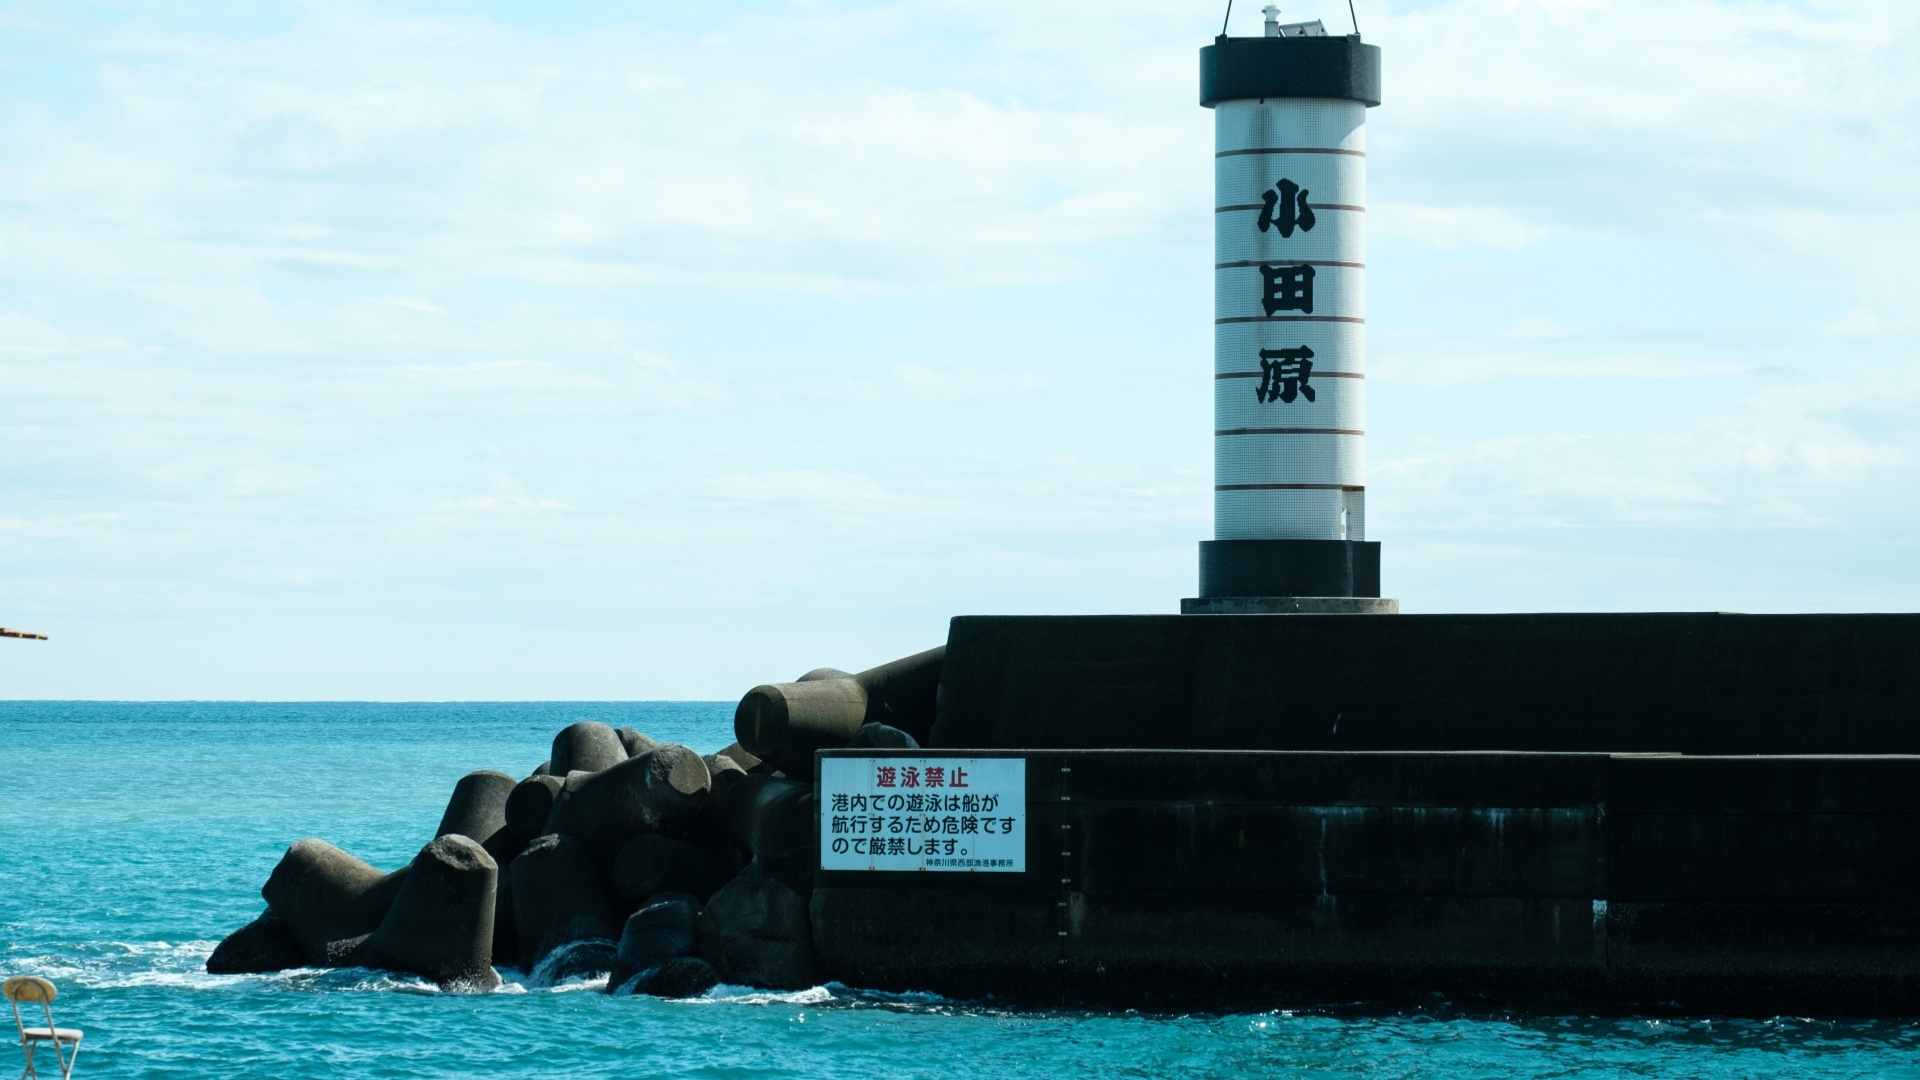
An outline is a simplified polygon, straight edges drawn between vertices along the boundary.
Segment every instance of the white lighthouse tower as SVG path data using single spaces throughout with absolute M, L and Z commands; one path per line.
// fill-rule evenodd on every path
M 1397 601 L 1380 598 L 1380 544 L 1368 540 L 1364 475 L 1366 110 L 1380 103 L 1380 52 L 1357 35 L 1329 37 L 1320 22 L 1280 24 L 1277 8 L 1268 7 L 1263 38 L 1221 38 L 1201 50 L 1201 104 L 1215 111 L 1214 540 L 1201 543 L 1199 596 L 1182 602 L 1185 613 L 1317 612 L 1386 613 L 1397 611 Z

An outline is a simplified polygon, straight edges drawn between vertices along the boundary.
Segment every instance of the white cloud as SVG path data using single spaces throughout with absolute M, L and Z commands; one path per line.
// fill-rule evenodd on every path
M 175 611 L 189 630 L 215 600 L 243 613 L 227 649 L 110 687 L 96 673 L 134 670 L 101 655 L 8 679 L 22 693 L 226 693 L 264 693 L 724 695 L 763 677 L 769 642 L 836 633 L 879 658 L 922 646 L 955 610 L 1167 610 L 1192 580 L 1192 542 L 1207 535 L 1210 117 L 1194 103 L 1194 55 L 1217 14 L 1141 0 L 907 2 L 654 10 L 576 34 L 363 2 L 278 9 L 277 29 L 239 31 L 189 10 L 86 23 L 59 4 L 12 8 L 6 48 L 45 56 L 63 76 L 0 89 L 0 599 L 25 613 L 113 621 Z M 1372 518 L 1392 545 L 1443 533 L 1456 551 L 1506 551 L 1516 530 L 1798 530 L 1814 536 L 1897 538 L 1916 521 L 1914 285 L 1920 281 L 1920 10 L 1895 2 L 1453 0 L 1408 11 L 1368 0 L 1359 21 L 1386 53 L 1386 103 L 1369 117 Z M 353 663 L 312 679 L 288 675 L 298 641 L 249 631 L 281 619 L 321 634 L 331 611 L 379 611 L 385 653 L 420 657 L 392 682 L 369 687 Z M 567 623 L 569 655 L 618 639 L 598 683 L 545 682 L 555 651 L 431 648 L 481 621 Z M 1552 551 L 1560 606 L 1614 595 L 1582 576 L 1631 561 Z M 1728 539 L 1728 561 L 1769 578 L 1760 556 Z M 1341 4 L 1296 13 L 1344 26 Z M 636 623 L 673 632 L 630 648 Z

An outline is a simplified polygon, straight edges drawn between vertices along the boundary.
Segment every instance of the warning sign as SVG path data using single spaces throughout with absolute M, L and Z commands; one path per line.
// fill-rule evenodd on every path
M 821 758 L 820 824 L 821 869 L 834 870 L 1025 872 L 1025 762 L 1023 758 L 837 757 Z

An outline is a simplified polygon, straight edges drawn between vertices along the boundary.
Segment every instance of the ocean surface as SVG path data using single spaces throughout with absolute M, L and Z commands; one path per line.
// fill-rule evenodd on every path
M 1015 1010 L 993 1002 L 871 993 L 835 984 L 782 995 L 725 987 L 690 1002 L 604 996 L 597 981 L 548 986 L 512 970 L 502 991 L 476 997 L 441 993 L 420 980 L 364 970 L 306 970 L 254 977 L 207 976 L 202 963 L 219 939 L 263 910 L 258 889 L 288 844 L 318 835 L 387 870 L 405 862 L 431 837 L 455 780 L 478 767 L 524 776 L 543 760 L 553 733 L 574 720 L 597 719 L 710 752 L 731 741 L 731 702 L 371 704 L 0 702 L 0 974 L 39 973 L 58 983 L 57 1021 L 87 1031 L 76 1076 L 439 1077 L 1047 1077 L 1920 1077 L 1920 1024 L 1906 1022 L 1537 1016 L 1434 1005 L 1390 1014 L 1353 1009 L 1220 1015 Z

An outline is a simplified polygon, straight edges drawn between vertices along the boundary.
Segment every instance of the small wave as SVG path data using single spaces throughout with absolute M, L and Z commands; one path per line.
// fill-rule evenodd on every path
M 219 989 L 256 982 L 274 976 L 230 974 L 215 975 L 200 971 L 180 971 L 149 970 L 143 971 L 120 972 L 85 980 L 85 984 L 93 988 L 110 989 L 157 987 L 198 990 L 203 989 Z
M 921 991 L 892 992 L 854 988 L 838 982 L 825 984 L 825 988 L 832 992 L 837 999 L 846 999 L 869 1004 L 920 1007 L 951 1007 L 960 1003 L 936 993 Z
M 127 955 L 139 957 L 156 956 L 191 959 L 202 962 L 208 957 L 219 943 L 214 940 L 191 940 L 177 943 L 164 941 L 138 942 L 126 942 L 114 941 L 106 943 L 109 947 L 123 950 Z
M 376 969 L 351 967 L 347 968 L 299 968 L 252 976 L 211 977 L 241 980 L 254 979 L 276 989 L 305 992 L 402 993 L 437 995 L 445 992 L 438 985 L 417 975 Z
M 530 973 L 522 973 L 515 969 L 507 969 L 501 972 L 504 979 L 518 982 L 525 991 L 542 990 L 557 992 L 572 992 L 605 989 L 613 956 L 617 950 L 617 943 L 604 939 L 586 939 L 557 947 L 539 962 Z
M 721 983 L 710 989 L 702 996 L 685 1000 L 754 1005 L 788 1004 L 807 1005 L 823 1005 L 832 1003 L 835 999 L 834 992 L 824 985 L 793 991 L 772 991 L 754 987 Z

